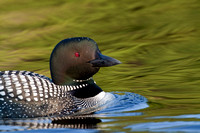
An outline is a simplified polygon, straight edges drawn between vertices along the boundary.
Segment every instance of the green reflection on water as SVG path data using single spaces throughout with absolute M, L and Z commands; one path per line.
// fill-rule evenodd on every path
M 45 0 L 38 2 L 33 0 L 29 1 L 25 1 L 21 0 L 17 1 L 9 0 L 6 1 L 0 0 L 0 58 L 0 70 L 27 70 L 50 76 L 48 62 L 51 51 L 56 44 L 61 40 L 65 38 L 77 36 L 88 36 L 95 40 L 104 54 L 111 56 L 120 60 L 123 64 L 109 68 L 102 68 L 100 72 L 94 76 L 98 85 L 106 91 L 123 91 L 134 92 L 143 95 L 149 100 L 150 108 L 141 110 L 145 115 L 132 118 L 120 121 L 122 127 L 128 123 L 133 123 L 151 121 L 143 118 L 152 116 L 167 115 L 192 114 L 199 113 L 200 109 L 199 103 L 200 97 L 200 43 L 199 20 L 200 5 L 198 0 L 175 0 L 171 1 L 165 0 L 160 1 L 154 0 L 125 0 L 114 1 L 100 0 L 96 1 L 88 0 L 84 1 L 72 0 L 67 1 L 61 0 L 53 1 Z

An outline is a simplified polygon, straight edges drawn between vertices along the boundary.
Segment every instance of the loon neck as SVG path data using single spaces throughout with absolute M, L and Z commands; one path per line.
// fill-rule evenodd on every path
M 89 82 L 87 81 L 93 80 L 94 81 L 92 77 L 89 78 L 84 80 L 79 80 L 73 79 L 73 82 L 80 83 L 85 82 Z
M 72 96 L 74 96 L 78 98 L 88 98 L 96 96 L 98 94 L 103 91 L 97 84 L 96 86 L 96 84 L 92 77 L 91 77 L 87 79 L 83 79 L 81 80 L 79 79 L 65 78 L 65 82 L 61 84 L 55 84 L 57 85 L 69 92 Z
M 95 83 L 95 82 L 91 76 L 90 78 L 86 79 L 78 80 L 80 79 L 70 79 L 66 80 L 64 84 L 61 85 L 69 85 L 67 86 L 74 85 L 78 85 L 91 84 Z
M 97 84 L 96 86 L 96 84 L 92 77 L 90 78 L 89 78 L 85 80 L 74 80 L 76 79 L 70 80 L 72 81 L 67 83 L 69 84 L 61 85 L 57 85 L 59 86 L 65 90 L 67 91 L 74 96 L 78 98 L 87 98 L 96 96 L 98 94 L 103 91 Z
M 100 87 L 95 84 L 95 82 L 87 84 L 85 84 L 82 82 L 78 84 L 80 84 L 80 86 L 84 86 L 82 88 L 78 87 L 80 88 L 69 92 L 72 94 L 72 95 L 78 98 L 88 98 L 96 96 L 98 94 L 103 91 Z

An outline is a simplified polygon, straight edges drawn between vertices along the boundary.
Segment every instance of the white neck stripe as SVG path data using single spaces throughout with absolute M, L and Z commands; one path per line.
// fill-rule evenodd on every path
M 89 78 L 85 80 L 79 80 L 73 79 L 74 82 L 83 82 L 88 81 L 92 79 L 92 77 Z
M 64 88 L 64 90 L 69 91 L 76 90 L 82 88 L 83 88 L 89 85 L 90 84 L 82 84 L 80 85 L 59 85 L 60 88 Z

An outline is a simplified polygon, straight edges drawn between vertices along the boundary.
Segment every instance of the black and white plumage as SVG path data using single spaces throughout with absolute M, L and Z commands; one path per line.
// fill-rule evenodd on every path
M 101 105 L 106 104 L 107 100 L 111 99 L 113 96 L 108 95 L 96 85 L 92 77 L 98 71 L 101 66 L 110 66 L 115 65 L 120 63 L 118 60 L 102 55 L 96 44 L 92 39 L 84 37 L 77 37 L 75 38 L 66 39 L 57 44 L 53 51 L 51 55 L 50 62 L 50 68 L 51 72 L 52 80 L 45 76 L 35 73 L 27 71 L 0 71 L 0 118 L 24 118 L 47 117 L 61 117 L 69 115 L 76 115 L 80 114 L 91 113 L 95 111 L 100 109 Z

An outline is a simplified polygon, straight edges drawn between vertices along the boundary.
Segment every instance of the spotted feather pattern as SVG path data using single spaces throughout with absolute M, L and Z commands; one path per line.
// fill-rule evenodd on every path
M 70 92 L 74 90 L 82 88 L 88 84 L 76 85 L 55 85 L 49 78 L 39 74 L 27 71 L 0 71 L 0 118 L 27 118 L 44 117 L 48 116 L 49 117 L 60 117 L 68 115 L 72 115 L 80 111 L 91 107 L 96 105 L 99 100 L 103 98 L 102 94 L 93 98 L 88 98 L 82 99 L 72 96 Z
M 36 76 L 40 78 L 47 79 L 45 80 L 53 81 L 51 79 L 43 75 L 28 71 L 23 71 L 25 70 L 20 71 L 16 70 L 12 70 L 8 71 L 0 71 L 0 75 L 25 75 Z

